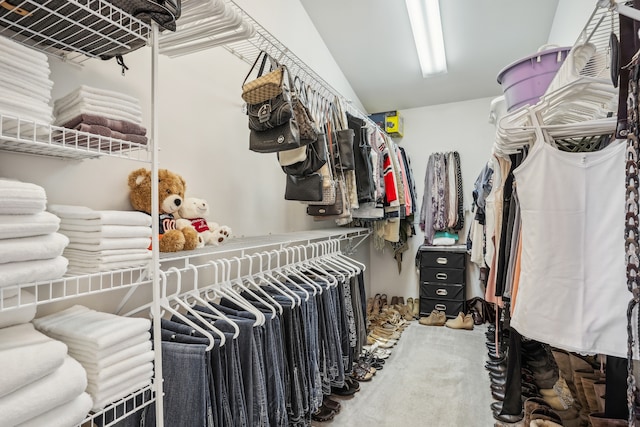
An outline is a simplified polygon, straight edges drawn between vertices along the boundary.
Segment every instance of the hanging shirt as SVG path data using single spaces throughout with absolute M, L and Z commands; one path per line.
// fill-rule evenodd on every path
M 624 240 L 625 209 L 625 144 L 621 141 L 615 141 L 601 151 L 582 153 L 563 152 L 546 143 L 540 133 L 528 157 L 514 172 L 521 209 L 522 249 L 517 297 L 511 324 L 522 335 L 569 351 L 599 353 L 626 358 L 627 350 L 626 310 L 630 296 L 626 288 Z

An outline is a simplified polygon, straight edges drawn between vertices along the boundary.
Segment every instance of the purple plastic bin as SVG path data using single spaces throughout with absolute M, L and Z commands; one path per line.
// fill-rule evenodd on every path
M 566 58 L 571 48 L 569 47 L 562 47 L 545 50 L 519 60 L 509 65 L 499 72 L 497 79 L 498 83 L 501 84 L 504 94 L 508 112 L 512 111 L 524 105 L 535 105 L 546 91 L 558 70 Z

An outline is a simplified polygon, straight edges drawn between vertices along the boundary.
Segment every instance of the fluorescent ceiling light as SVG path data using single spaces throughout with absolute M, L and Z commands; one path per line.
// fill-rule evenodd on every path
M 443 38 L 439 4 L 439 0 L 405 0 L 415 43 L 422 71 L 423 77 L 427 77 L 432 75 L 446 73 L 447 71 L 446 57 Z

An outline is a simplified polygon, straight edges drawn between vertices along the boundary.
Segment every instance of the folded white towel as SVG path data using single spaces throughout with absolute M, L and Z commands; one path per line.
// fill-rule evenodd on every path
M 118 99 L 127 102 L 134 104 L 140 104 L 138 99 L 127 94 L 111 90 L 97 88 L 85 85 L 82 85 L 77 88 L 55 102 L 61 102 L 63 103 L 68 100 L 77 97 L 81 93 L 89 95 L 94 95 Z
M 12 69 L 16 76 L 23 76 L 34 80 L 35 81 L 47 81 L 50 74 L 50 71 L 47 63 L 30 61 L 26 58 L 15 55 L 10 58 L 10 64 L 6 61 L 2 61 L 1 64 L 5 69 L 9 66 L 13 67 Z M 0 57 L 3 55 L 13 55 L 10 51 L 10 49 L 0 46 Z
M 134 260 L 132 261 L 124 261 L 109 263 L 77 263 L 70 262 L 67 271 L 69 274 L 78 275 L 92 274 L 98 272 L 110 271 L 136 268 L 144 266 L 148 263 L 148 261 Z
M 71 255 L 76 257 L 80 257 L 88 259 L 94 259 L 100 261 L 104 261 L 109 262 L 114 261 L 125 260 L 128 258 L 118 259 L 111 259 L 111 257 L 124 256 L 134 256 L 138 255 L 147 254 L 151 252 L 147 249 L 125 249 L 105 250 L 94 252 L 90 252 L 82 250 L 72 249 L 67 249 L 64 250 Z
M 67 257 L 70 263 L 71 264 L 78 265 L 91 263 L 93 265 L 104 263 L 108 263 L 128 261 L 139 261 L 144 262 L 150 260 L 152 253 L 147 249 L 135 249 L 130 251 L 141 251 L 137 253 L 105 255 L 102 255 L 104 251 L 98 252 L 91 252 L 68 249 L 63 252 L 63 256 Z
M 51 233 L 46 235 L 7 239 L 0 239 L 0 263 L 7 263 L 36 260 L 50 259 L 62 255 L 63 250 L 69 243 L 69 239 L 61 233 Z
M 50 105 L 46 102 L 35 99 L 31 96 L 23 95 L 11 88 L 10 89 L 0 86 L 0 96 L 3 103 L 12 104 L 22 107 L 27 108 L 32 111 L 48 115 L 52 115 L 53 111 Z
M 153 363 L 149 362 L 132 368 L 127 372 L 122 373 L 109 377 L 102 381 L 95 383 L 88 381 L 86 392 L 93 396 L 95 396 L 115 387 L 125 382 L 130 378 L 140 377 L 143 376 L 150 379 L 153 375 Z
M 10 133 L 17 134 L 19 125 L 21 129 L 26 126 L 31 130 L 35 127 L 37 128 L 52 124 L 52 116 L 36 112 L 26 107 L 14 105 L 9 102 L 4 102 L 0 99 L 0 113 L 3 118 L 3 124 L 7 125 L 5 128 L 3 125 L 3 132 L 5 129 Z M 23 137 L 27 136 L 22 129 L 20 135 Z
M 44 426 L 51 427 L 65 427 L 79 425 L 87 416 L 93 404 L 92 398 L 86 393 L 82 393 L 77 397 L 69 402 L 55 408 L 36 417 L 32 418 L 17 426 L 18 427 L 40 427 Z
M 64 363 L 52 373 L 7 395 L 0 398 L 0 425 L 7 426 L 13 426 L 19 424 L 72 400 L 83 392 L 87 385 L 86 374 L 81 365 L 70 357 L 66 357 Z
M 24 215 L 0 215 L 0 239 L 6 239 L 24 237 L 36 236 L 54 233 L 59 230 L 60 219 L 56 216 L 46 211 L 34 214 Z
M 81 239 L 110 238 L 146 237 L 151 237 L 152 233 L 151 227 L 145 226 L 111 225 L 97 226 L 98 230 L 77 229 L 76 227 L 80 228 L 83 226 L 70 225 L 65 222 L 60 228 L 60 232 L 73 240 L 77 238 Z M 97 228 L 94 226 L 89 224 L 88 228 Z M 0 227 L 2 219 L 0 216 Z
M 151 238 L 123 238 L 111 239 L 106 238 L 97 240 L 95 243 L 70 243 L 67 247 L 71 249 L 76 249 L 94 252 L 113 249 L 141 249 L 148 248 L 151 242 Z
M 109 356 L 92 361 L 88 361 L 85 357 L 83 360 L 79 360 L 89 375 L 89 371 L 93 373 L 108 369 L 115 365 L 128 360 L 129 359 L 137 357 L 138 355 L 147 353 L 152 350 L 152 344 L 150 339 L 123 349 Z
M 67 259 L 59 255 L 58 257 L 46 260 L 38 260 L 18 262 L 12 263 L 0 264 L 0 287 L 10 286 L 35 282 L 53 280 L 59 279 L 65 274 L 68 263 Z
M 76 104 L 73 109 L 66 110 L 63 114 L 57 115 L 54 123 L 59 126 L 64 124 L 81 114 L 91 114 L 105 117 L 106 118 L 116 120 L 123 120 L 135 123 L 136 124 L 142 124 L 142 116 L 135 114 L 131 114 L 117 109 L 117 107 L 113 108 L 91 106 L 83 103 L 81 104 Z
M 0 310 L 0 328 L 6 328 L 10 326 L 16 325 L 29 322 L 34 319 L 36 314 L 35 295 L 23 289 L 19 289 L 20 297 L 17 292 L 12 296 L 8 292 L 3 294 L 2 303 L 4 310 Z M 13 308 L 19 306 L 19 308 Z
M 85 105 L 92 108 L 117 108 L 129 114 L 130 114 L 142 117 L 142 111 L 139 103 L 133 103 L 117 99 L 118 98 L 105 97 L 96 95 L 85 94 L 81 91 L 78 96 L 65 102 L 55 101 L 53 110 L 56 115 L 66 115 L 66 111 L 72 111 L 76 109 L 81 105 Z
M 61 218 L 62 224 L 85 225 L 93 225 L 97 224 L 104 225 L 119 225 L 142 226 L 151 226 L 151 216 L 143 212 L 133 211 L 103 210 L 94 210 L 84 206 L 52 204 L 47 209 Z
M 35 329 L 33 323 L 26 323 L 0 329 L 0 351 L 10 350 L 17 347 L 24 346 L 51 341 L 51 338 Z
M 4 178 L 0 178 L 0 214 L 35 214 L 44 211 L 46 206 L 46 195 L 45 191 L 42 187 L 35 184 L 18 181 Z
M 10 76 L 7 72 L 0 70 L 0 87 L 9 88 L 20 94 L 24 95 L 47 104 L 49 104 L 51 99 L 51 88 L 38 87 L 34 88 L 32 82 L 26 79 L 16 79 L 15 76 Z
M 8 350 L 4 350 L 0 351 L 0 384 L 0 397 L 7 395 L 24 386 L 32 383 L 52 373 L 62 365 L 67 354 L 67 347 L 64 343 L 50 339 L 45 342 L 16 347 Z
M 92 365 L 83 365 L 87 373 L 88 382 L 96 384 L 105 384 L 110 379 L 126 372 L 134 372 L 131 370 L 154 360 L 154 352 L 151 350 L 145 352 L 128 358 L 103 369 L 97 369 Z
M 147 378 L 147 374 L 127 379 L 127 381 L 101 393 L 92 397 L 94 401 L 92 409 L 93 411 L 97 411 L 103 408 L 109 404 L 115 402 L 124 397 L 150 384 L 151 384 L 151 378 Z
M 75 359 L 83 363 L 96 364 L 100 364 L 104 359 L 105 362 L 112 358 L 116 358 L 118 353 L 125 350 L 129 347 L 136 346 L 143 343 L 150 342 L 151 336 L 149 332 L 147 333 L 132 337 L 121 342 L 109 348 L 97 351 L 86 348 L 83 342 L 74 342 L 68 339 L 65 341 L 68 347 L 68 351 Z
M 26 84 L 30 84 L 34 90 L 38 92 L 40 95 L 47 94 L 49 100 L 51 97 L 51 90 L 53 86 L 53 82 L 49 79 L 47 74 L 40 70 L 33 73 L 29 73 L 24 70 L 20 70 L 20 73 L 16 73 L 17 70 L 6 64 L 0 61 L 0 73 L 7 78 L 12 78 L 23 87 Z
M 28 62 L 33 66 L 37 66 L 43 64 L 48 66 L 47 56 L 42 53 L 26 47 L 17 42 L 5 37 L 0 37 L 0 46 L 12 55 L 12 57 L 6 57 L 5 61 L 10 64 L 9 58 L 16 57 L 22 58 L 20 59 Z
M 151 325 L 150 319 L 125 317 L 89 309 L 85 307 L 76 305 L 60 312 L 51 314 L 34 320 L 33 322 L 36 328 L 49 335 L 53 334 L 64 337 L 63 341 L 84 343 L 88 351 L 99 351 L 111 348 L 130 338 L 148 333 Z

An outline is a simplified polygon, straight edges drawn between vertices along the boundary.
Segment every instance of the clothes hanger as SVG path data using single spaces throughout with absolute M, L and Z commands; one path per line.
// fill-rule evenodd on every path
M 308 284 L 313 290 L 313 296 L 315 297 L 317 294 L 322 292 L 322 288 L 312 280 L 308 277 L 301 273 L 308 269 L 308 268 L 303 261 L 302 258 L 301 246 L 296 246 L 294 247 L 286 248 L 287 252 L 290 251 L 292 252 L 292 264 L 287 263 L 287 268 L 284 270 L 289 272 L 296 277 L 297 277 L 304 283 Z M 298 262 L 293 262 L 296 251 L 298 254 Z
M 167 299 L 169 304 L 172 302 L 176 303 L 176 309 L 174 314 L 179 313 L 177 309 L 181 308 L 201 322 L 202 325 L 206 326 L 206 329 L 217 335 L 221 340 L 220 346 L 223 346 L 226 340 L 223 332 L 218 329 L 209 322 L 196 310 L 192 306 L 182 299 L 180 295 L 181 283 L 182 275 L 179 269 L 175 267 L 170 267 L 166 272 L 175 272 L 177 275 L 177 284 L 178 292 Z M 184 320 L 189 318 L 177 316 Z
M 280 262 L 280 251 L 276 250 L 271 251 L 276 255 L 277 262 L 277 266 L 270 270 L 270 276 L 275 279 L 274 274 L 276 274 L 284 280 L 284 282 L 278 280 L 274 281 L 280 286 L 283 291 L 287 292 L 293 296 L 298 300 L 298 305 L 301 305 L 302 301 L 302 297 L 287 285 L 287 283 L 300 290 L 304 296 L 304 302 L 308 301 L 309 297 L 309 293 L 303 288 L 289 277 L 284 271 L 285 266 L 282 266 Z M 286 248 L 281 250 L 286 251 Z
M 309 244 L 312 252 L 310 258 L 307 257 L 306 250 L 305 253 L 305 257 L 304 264 L 307 265 L 309 270 L 314 274 L 314 278 L 320 280 L 326 284 L 327 288 L 336 286 L 338 282 L 334 275 L 325 269 L 318 263 L 316 254 L 317 246 L 317 242 Z M 318 285 L 320 294 L 325 290 L 322 287 L 322 286 Z
M 277 314 L 275 307 L 256 294 L 250 289 L 244 285 L 243 280 L 252 280 L 250 276 L 251 272 L 252 264 L 251 266 L 252 260 L 250 256 L 247 258 L 250 263 L 249 271 L 250 273 L 248 277 L 242 277 L 241 272 L 241 258 L 234 256 L 233 258 L 238 264 L 237 279 L 233 282 L 234 286 L 238 286 L 239 287 L 250 295 L 259 302 L 263 304 L 272 312 L 271 319 L 275 318 Z
M 286 261 L 285 265 L 280 267 L 274 271 L 282 276 L 285 280 L 285 283 L 289 283 L 294 287 L 302 292 L 305 296 L 304 299 L 306 303 L 310 297 L 310 293 L 291 278 L 292 275 L 301 279 L 304 280 L 298 272 L 291 268 L 291 264 L 289 260 L 289 254 L 290 248 L 284 248 L 285 253 L 286 257 Z M 316 295 L 316 291 L 314 287 L 314 296 Z M 278 262 L 279 265 L 279 259 Z
M 259 256 L 257 253 L 252 255 L 247 255 L 249 262 L 249 270 L 250 274 L 244 278 L 253 287 L 252 289 L 261 294 L 269 303 L 264 302 L 269 308 L 274 310 L 274 316 L 276 313 L 283 314 L 283 309 L 282 305 L 275 300 L 269 293 L 265 292 L 259 284 L 254 280 L 253 265 L 253 256 Z
M 214 315 L 203 312 L 199 312 L 201 316 L 208 318 L 224 320 L 234 328 L 234 339 L 238 337 L 240 332 L 239 326 L 225 314 L 200 296 L 200 292 L 198 288 L 198 271 L 196 266 L 188 263 L 187 268 L 193 270 L 194 278 L 193 285 L 193 289 L 186 294 L 186 297 L 190 297 L 194 300 L 194 304 L 189 304 L 193 307 L 196 302 L 202 305 L 217 314 Z M 185 302 L 190 303 L 186 299 Z
M 266 316 L 258 309 L 236 291 L 233 287 L 233 283 L 231 279 L 231 261 L 227 259 L 221 259 L 222 264 L 229 268 L 225 268 L 226 276 L 223 280 L 220 290 L 222 290 L 226 297 L 230 299 L 235 303 L 253 314 L 256 318 L 255 326 L 262 326 L 266 321 Z
M 288 287 L 272 274 L 271 265 L 271 255 L 268 251 L 255 254 L 261 258 L 261 270 L 258 276 L 261 282 L 268 286 L 291 301 L 293 307 L 301 305 L 301 297 L 297 294 L 291 291 Z M 268 266 L 266 270 L 262 269 L 262 255 L 267 256 Z
M 345 263 L 353 266 L 357 269 L 357 274 L 364 272 L 366 268 L 366 265 L 354 259 L 349 257 L 341 252 L 340 248 L 340 244 L 338 240 L 334 240 L 335 252 L 336 256 L 341 259 Z
M 320 259 L 324 265 L 333 270 L 335 274 L 339 275 L 342 281 L 345 281 L 353 275 L 355 275 L 355 270 L 351 270 L 351 266 L 347 266 L 343 264 L 341 260 L 337 259 L 331 251 L 330 249 L 329 242 L 325 241 L 320 242 L 324 250 L 324 255 Z M 346 273 L 348 273 L 348 278 Z

